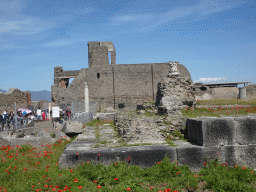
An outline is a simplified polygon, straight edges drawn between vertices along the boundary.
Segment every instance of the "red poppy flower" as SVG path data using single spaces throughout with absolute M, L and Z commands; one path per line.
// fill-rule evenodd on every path
M 78 186 L 79 189 L 82 189 L 82 186 Z
M 247 169 L 244 167 L 242 167 L 242 169 Z
M 100 154 L 97 155 L 100 156 Z
M 205 165 L 207 165 L 207 163 L 202 163 Z
M 76 153 L 76 155 L 79 155 L 79 153 Z
M 89 164 L 89 161 L 87 161 L 87 164 Z
M 33 188 L 36 186 L 32 185 L 32 189 Z
M 70 168 L 70 172 L 73 173 L 73 170 L 71 169 Z
M 100 189 L 102 187 L 99 185 L 98 184 L 97 189 Z
M 131 191 L 131 187 L 130 189 L 128 186 L 127 191 Z
M 153 187 L 150 187 L 150 191 L 153 190 Z
M 115 181 L 118 181 L 118 178 L 115 178 Z
M 172 190 L 169 188 L 165 190 L 169 191 L 168 192 Z
M 78 180 L 79 179 L 75 178 L 74 182 L 77 182 Z
M 97 183 L 96 179 L 94 182 L 95 183 Z

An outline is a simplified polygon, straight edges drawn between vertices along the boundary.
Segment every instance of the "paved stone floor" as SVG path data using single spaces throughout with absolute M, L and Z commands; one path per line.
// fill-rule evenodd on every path
M 71 144 L 66 147 L 65 151 L 70 151 L 75 150 L 73 151 L 82 150 L 89 150 L 99 148 L 108 148 L 127 147 L 136 145 L 140 145 L 139 143 L 135 143 L 130 145 L 125 145 L 118 136 L 117 132 L 108 124 L 102 124 L 98 129 L 94 127 L 85 127 L 83 133 L 78 135 L 76 139 Z M 183 141 L 184 140 L 177 140 L 173 142 L 175 143 L 174 144 L 181 147 L 186 147 L 195 145 L 195 144 Z M 165 143 L 161 145 L 167 145 L 169 144 Z M 154 143 L 158 145 L 160 144 L 158 143 Z M 143 143 L 140 144 L 143 145 Z

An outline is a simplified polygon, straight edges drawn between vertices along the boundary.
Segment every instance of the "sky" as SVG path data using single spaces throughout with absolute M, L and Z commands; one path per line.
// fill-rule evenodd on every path
M 256 50 L 255 46 L 256 30 L 256 0 L 128 0 L 72 0 L 0 0 L 0 89 L 8 90 L 13 87 L 17 88 L 23 91 L 33 91 L 50 90 L 53 83 L 54 67 L 62 66 L 64 70 L 79 70 L 83 68 L 88 68 L 88 41 L 112 41 L 116 50 L 116 64 L 159 63 L 173 61 L 178 61 L 188 69 L 194 82 L 208 83 L 250 81 L 252 85 L 256 83 Z

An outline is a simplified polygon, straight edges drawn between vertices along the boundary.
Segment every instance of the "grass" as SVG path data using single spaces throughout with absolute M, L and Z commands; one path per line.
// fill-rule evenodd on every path
M 227 100 L 229 99 L 217 99 L 213 100 L 205 100 L 201 101 L 197 100 L 197 105 L 236 105 L 234 104 L 241 105 L 256 105 L 256 99 L 248 100 L 233 99 L 233 100 L 231 99 Z
M 91 162 L 84 163 L 75 168 L 66 170 L 60 170 L 57 162 L 65 147 L 70 141 L 62 139 L 51 145 L 47 145 L 40 148 L 34 148 L 29 145 L 25 145 L 13 147 L 7 146 L 0 147 L 0 155 L 1 159 L 0 168 L 0 191 L 30 192 L 31 191 L 56 191 L 60 192 L 67 191 L 112 191 L 116 192 L 125 191 L 150 191 L 154 192 L 161 191 L 185 191 L 202 191 L 204 190 L 223 191 L 249 192 L 256 191 L 256 175 L 254 170 L 249 168 L 236 165 L 219 164 L 218 159 L 211 162 L 205 162 L 204 168 L 198 173 L 191 172 L 187 165 L 183 166 L 179 166 L 175 163 L 170 163 L 171 160 L 166 157 L 160 162 L 156 162 L 154 166 L 149 168 L 143 169 L 137 166 L 132 166 L 129 164 L 133 157 L 127 159 L 127 162 L 115 162 L 108 166 L 104 166 L 101 164 L 95 164 Z M 182 111 L 187 115 L 210 115 L 217 114 L 219 109 L 222 114 L 231 113 L 228 115 L 247 113 L 255 113 L 256 108 L 254 106 L 247 108 L 242 107 L 230 109 L 211 108 L 210 110 L 197 108 L 193 110 L 189 109 Z M 99 126 L 105 122 L 94 120 L 84 126 Z M 179 136 L 180 132 L 174 132 L 172 136 Z M 108 122 L 112 126 L 113 122 Z M 71 137 L 71 142 L 75 139 Z
M 198 173 L 191 172 L 188 165 L 183 166 L 179 166 L 175 163 L 171 163 L 169 158 L 165 157 L 161 162 L 156 162 L 154 166 L 149 168 L 143 169 L 137 166 L 131 166 L 128 162 L 132 161 L 132 157 L 129 157 L 126 162 L 121 161 L 115 162 L 108 166 L 100 164 L 95 164 L 91 162 L 80 164 L 79 167 L 60 170 L 57 164 L 59 158 L 65 147 L 69 142 L 63 139 L 57 142 L 53 145 L 48 145 L 41 149 L 33 148 L 29 145 L 17 146 L 13 148 L 7 146 L 1 147 L 0 154 L 2 162 L 0 164 L 0 191 L 16 191 L 20 192 L 29 191 L 97 191 L 130 191 L 151 191 L 156 192 L 162 190 L 182 191 L 187 190 L 194 191 L 207 189 L 217 191 L 255 191 L 255 187 L 256 174 L 252 169 L 236 166 L 229 167 L 225 165 L 221 165 L 216 161 L 211 163 L 207 163 L 203 169 Z M 198 185 L 203 182 L 204 186 Z
M 98 120 L 96 119 L 93 120 L 83 125 L 83 128 L 87 127 L 86 126 L 90 127 L 94 127 L 95 131 L 95 136 L 97 140 L 100 140 L 100 126 L 104 125 L 105 124 L 110 124 L 109 127 L 112 127 L 114 130 L 115 126 L 113 121 L 103 121 L 99 119 Z
M 187 108 L 181 111 L 183 115 L 183 116 L 192 118 L 197 117 L 203 116 L 220 117 L 221 115 L 228 116 L 235 116 L 251 114 L 255 114 L 256 112 L 256 106 L 249 106 L 247 107 L 235 107 L 229 108 L 215 107 L 211 108 L 195 107 L 194 109 L 192 108 Z

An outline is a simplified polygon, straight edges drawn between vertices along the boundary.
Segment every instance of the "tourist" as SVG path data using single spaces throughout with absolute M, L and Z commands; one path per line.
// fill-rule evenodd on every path
M 45 120 L 46 116 L 45 111 L 43 109 L 42 116 L 42 120 Z

